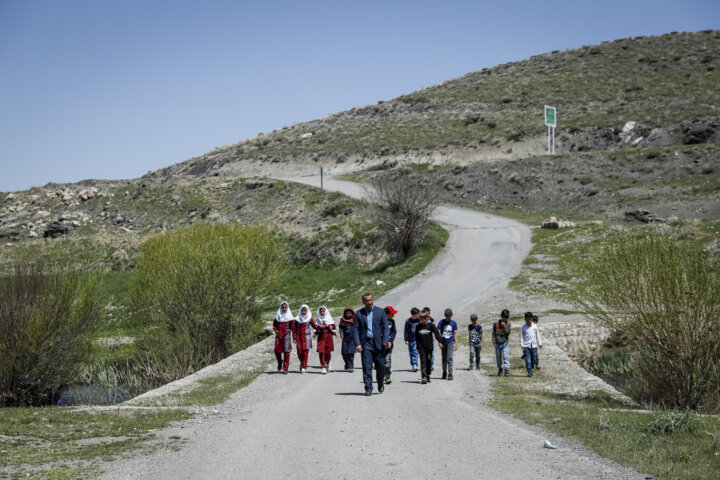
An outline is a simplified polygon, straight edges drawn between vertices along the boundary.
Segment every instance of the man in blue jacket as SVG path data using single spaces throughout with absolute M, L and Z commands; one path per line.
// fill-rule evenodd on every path
M 361 357 L 366 396 L 372 395 L 373 386 L 372 379 L 372 365 L 375 365 L 377 385 L 380 393 L 384 392 L 384 348 L 389 348 L 389 325 L 384 309 L 373 306 L 373 296 L 367 292 L 362 298 L 364 307 L 356 312 L 354 335 L 358 353 L 361 353 Z

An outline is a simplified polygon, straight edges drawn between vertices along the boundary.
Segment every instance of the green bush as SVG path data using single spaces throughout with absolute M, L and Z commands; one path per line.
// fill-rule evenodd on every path
M 637 367 L 631 372 L 634 395 L 641 401 L 666 407 L 714 410 L 718 408 L 718 393 L 720 389 L 720 370 L 718 366 L 720 349 L 720 260 L 711 257 L 694 243 L 660 235 L 617 234 L 593 255 L 587 265 L 588 290 L 579 303 L 596 321 L 623 335 L 627 340 L 627 345 L 637 352 Z
M 140 247 L 138 267 L 129 291 L 129 301 L 135 319 L 147 332 L 139 342 L 144 356 L 144 376 L 162 377 L 163 381 L 179 377 L 218 361 L 256 341 L 261 334 L 263 325 L 259 318 L 260 300 L 285 271 L 285 255 L 269 229 L 260 226 L 216 225 L 200 223 L 187 228 L 178 229 L 152 237 Z
M 62 386 L 74 381 L 82 367 L 88 361 L 91 351 L 91 336 L 98 322 L 101 305 L 100 283 L 95 277 L 74 273 L 47 273 L 36 267 L 16 267 L 14 274 L 0 281 L 0 406 L 41 405 L 53 402 Z

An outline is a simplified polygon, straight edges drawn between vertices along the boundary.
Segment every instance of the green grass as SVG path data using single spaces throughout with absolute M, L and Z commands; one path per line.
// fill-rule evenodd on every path
M 606 245 L 607 236 L 614 231 L 612 226 L 582 225 L 577 227 L 554 230 L 537 228 L 532 231 L 532 248 L 528 258 L 533 260 L 524 262 L 522 271 L 510 281 L 510 287 L 524 292 L 557 296 L 566 301 L 571 301 L 584 294 L 585 280 L 582 272 L 590 253 Z M 679 222 L 672 224 L 653 224 L 641 225 L 629 224 L 621 227 L 628 230 L 645 231 L 649 235 L 670 235 L 682 239 L 692 239 L 701 245 L 705 246 L 720 239 L 720 220 L 704 220 L 697 222 Z M 542 255 L 549 268 L 539 268 L 538 255 Z
M 678 412 L 657 411 L 649 413 L 630 410 L 604 392 L 593 392 L 581 399 L 551 393 L 530 390 L 523 385 L 527 379 L 510 377 L 496 380 L 493 387 L 494 399 L 489 403 L 495 409 L 570 440 L 582 444 L 593 452 L 644 473 L 653 475 L 657 480 L 688 479 L 715 479 L 720 468 L 720 416 L 703 416 L 691 417 L 687 426 L 670 433 L 661 433 L 662 427 L 670 424 L 671 415 L 680 416 Z
M 191 414 L 181 410 L 105 410 L 89 412 L 57 407 L 0 409 L 0 467 L 21 468 L 22 464 L 39 465 L 62 461 L 67 462 L 107 460 L 141 449 L 156 448 L 157 440 L 153 432 L 158 429 L 166 428 L 173 422 L 190 418 Z M 64 469 L 50 469 L 49 474 L 61 479 Z M 70 473 L 75 468 L 83 467 L 68 467 Z
M 221 404 L 232 394 L 248 385 L 254 380 L 263 372 L 264 368 L 259 368 L 255 370 L 234 375 L 225 375 L 214 377 L 205 378 L 197 381 L 197 387 L 190 391 L 164 396 L 160 401 L 154 400 L 150 403 L 154 405 L 171 406 L 212 406 Z
M 318 263 L 291 268 L 280 282 L 280 287 L 273 292 L 264 305 L 267 312 L 274 314 L 280 301 L 284 300 L 289 302 L 294 313 L 305 302 L 315 311 L 321 304 L 338 309 L 346 305 L 359 305 L 363 293 L 370 292 L 377 298 L 401 283 L 422 271 L 433 259 L 446 242 L 449 233 L 437 224 L 432 223 L 423 245 L 402 263 L 397 265 L 382 264 L 371 268 L 353 261 L 344 264 Z M 385 283 L 377 286 L 378 280 Z

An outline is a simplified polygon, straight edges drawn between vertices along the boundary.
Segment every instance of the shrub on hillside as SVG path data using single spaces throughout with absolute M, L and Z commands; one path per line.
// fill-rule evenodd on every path
M 635 396 L 646 402 L 667 407 L 710 410 L 718 408 L 718 393 L 720 389 L 720 302 L 720 260 L 712 258 L 697 245 L 688 241 L 679 241 L 663 235 L 642 236 L 633 234 L 617 234 L 588 261 L 587 275 L 589 282 L 587 294 L 579 302 L 595 320 L 626 337 L 628 346 L 635 349 L 637 354 L 637 368 L 631 373 Z
M 438 187 L 433 183 L 426 183 L 419 178 L 408 175 L 393 176 L 381 175 L 372 181 L 371 188 L 368 192 L 369 197 L 376 207 L 375 220 L 381 228 L 388 241 L 389 250 L 399 256 L 401 260 L 406 258 L 412 251 L 423 243 L 432 214 L 439 205 L 441 197 Z
M 0 406 L 40 405 L 54 402 L 60 388 L 76 379 L 81 368 L 87 363 L 91 350 L 90 336 L 96 326 L 101 307 L 100 283 L 93 277 L 84 276 L 78 273 L 47 273 L 36 267 L 16 267 L 14 274 L 0 281 Z
M 148 369 L 145 373 L 152 376 L 181 376 L 220 360 L 254 342 L 262 332 L 263 325 L 259 318 L 259 300 L 285 271 L 285 256 L 271 231 L 265 227 L 255 226 L 208 224 L 200 223 L 187 228 L 177 229 L 152 237 L 140 247 L 137 271 L 129 290 L 129 301 L 136 319 L 147 333 L 141 343 Z M 155 364 L 161 364 L 164 372 L 157 372 Z

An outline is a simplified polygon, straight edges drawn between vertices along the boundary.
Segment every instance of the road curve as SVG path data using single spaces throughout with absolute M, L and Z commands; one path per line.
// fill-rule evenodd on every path
M 500 414 L 482 403 L 488 396 L 490 378 L 478 371 L 466 371 L 467 350 L 464 346 L 457 350 L 455 381 L 440 381 L 438 367 L 431 384 L 420 385 L 419 374 L 411 372 L 407 351 L 400 333 L 393 356 L 393 383 L 382 393 L 364 397 L 361 369 L 344 373 L 337 343 L 333 363 L 334 370 L 326 375 L 320 374 L 317 354 L 311 351 L 308 375 L 297 374 L 297 358 L 293 355 L 290 375 L 279 375 L 273 368 L 234 395 L 209 416 L 182 423 L 165 431 L 162 435 L 183 437 L 186 443 L 177 451 L 163 450 L 150 455 L 105 464 L 105 478 L 212 479 L 373 479 L 482 478 L 505 479 L 640 479 L 645 477 L 557 438 L 551 439 L 561 447 L 557 450 L 543 449 L 544 435 L 534 428 Z M 444 307 L 452 307 L 460 326 L 465 327 L 469 313 L 505 287 L 509 279 L 516 274 L 531 245 L 529 229 L 514 221 L 464 209 L 443 206 L 434 216 L 452 232 L 447 245 L 424 272 L 376 300 L 376 305 L 392 304 L 402 312 L 398 316 L 400 329 L 411 306 L 430 306 L 437 319 Z M 325 179 L 325 188 L 358 197 L 364 192 L 359 185 Z M 319 177 L 306 177 L 292 180 L 318 186 Z M 491 348 L 485 348 L 483 362 L 493 362 Z M 482 318 L 481 323 L 487 328 L 492 318 Z

